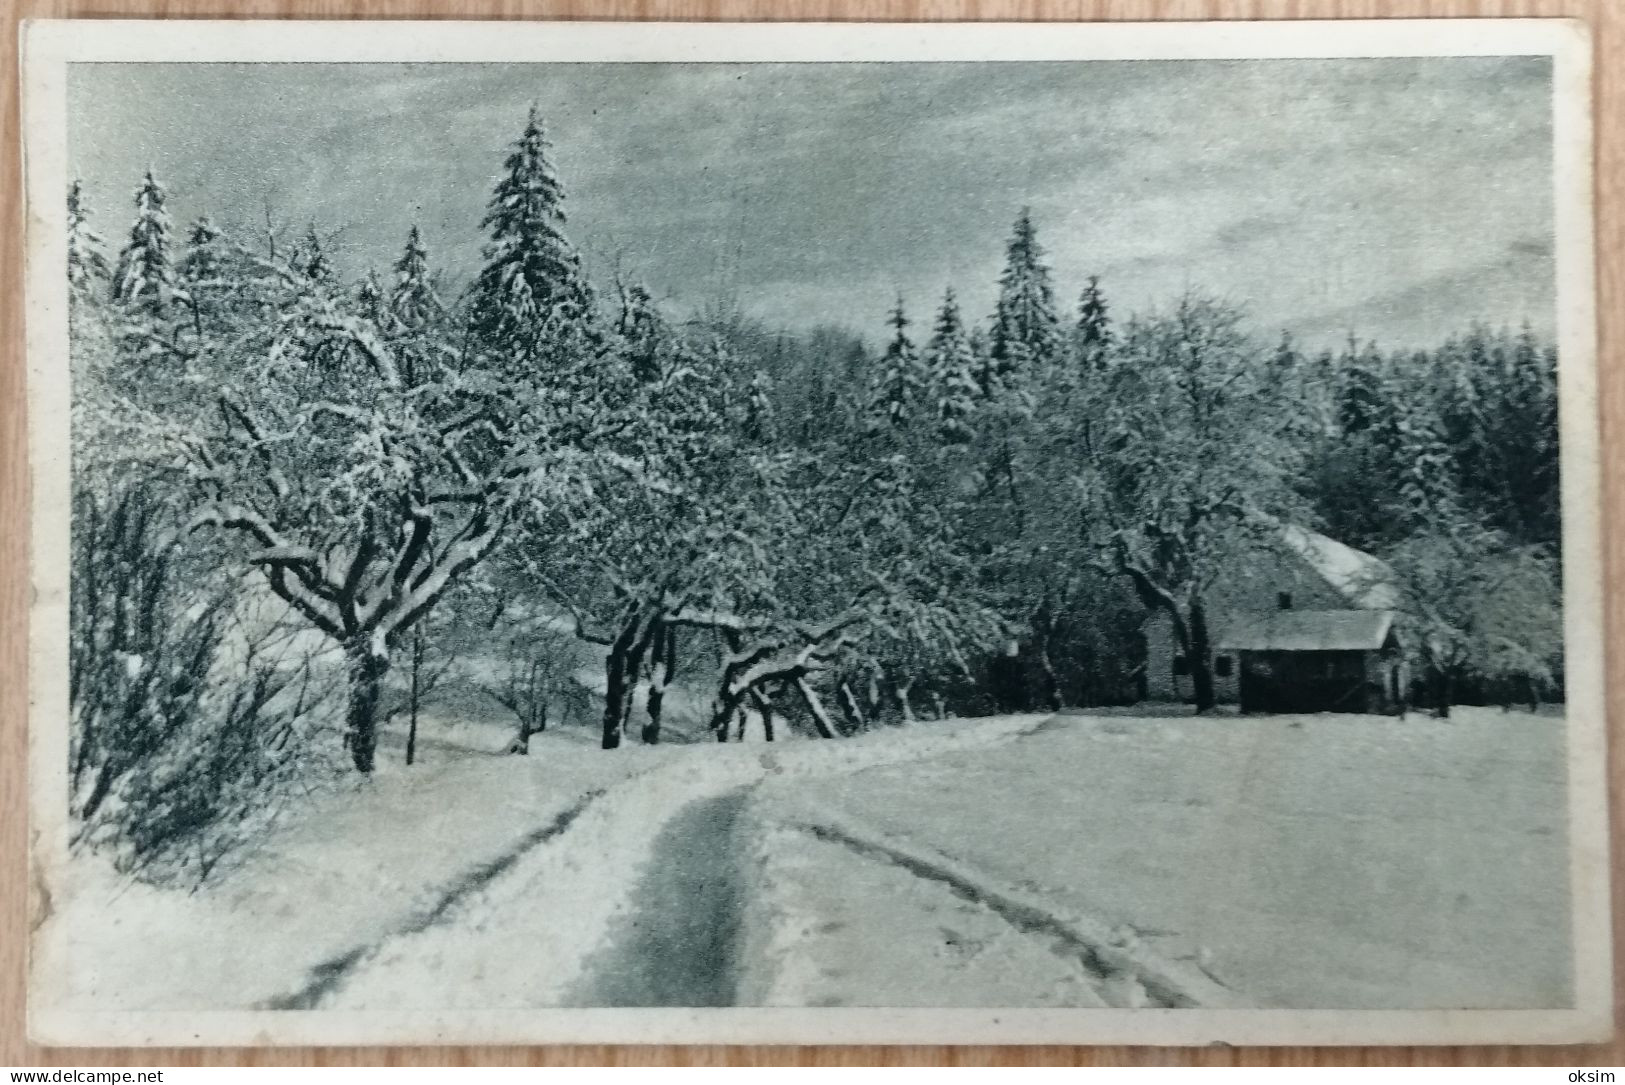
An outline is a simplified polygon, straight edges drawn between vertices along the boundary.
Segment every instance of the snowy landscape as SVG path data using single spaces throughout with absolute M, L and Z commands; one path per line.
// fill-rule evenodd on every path
M 1553 323 L 1549 66 L 1536 58 L 1172 65 L 842 65 L 468 66 L 451 75 L 426 66 L 90 66 L 71 80 L 67 258 L 73 399 L 68 863 L 48 880 L 32 965 L 63 1011 L 516 1010 L 551 1007 L 848 1007 L 1512 1009 L 1572 1006 L 1557 371 Z M 1285 199 L 1287 144 L 1350 187 L 1317 210 Z M 1489 250 L 1468 267 L 1439 266 L 1464 213 Z M 1085 124 L 1041 109 L 1086 92 L 1098 113 Z M 994 148 L 966 156 L 962 137 L 985 131 Z

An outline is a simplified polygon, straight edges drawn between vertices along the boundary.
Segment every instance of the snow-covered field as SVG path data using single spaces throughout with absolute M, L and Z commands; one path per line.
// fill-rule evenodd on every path
M 1447 721 L 1344 715 L 1159 719 L 1067 717 L 1016 744 L 906 767 L 868 771 L 763 796 L 764 815 L 794 826 L 820 820 L 808 810 L 840 810 L 860 837 L 949 857 L 987 888 L 1015 887 L 1056 915 L 1093 918 L 1117 939 L 1174 965 L 1194 966 L 1251 1004 L 1291 1008 L 1554 1007 L 1570 1004 L 1569 911 L 1562 718 L 1466 708 Z M 773 1001 L 999 1004 L 1009 998 L 1010 977 L 996 975 L 1010 939 L 968 933 L 977 911 L 940 884 L 908 894 L 851 847 L 808 840 L 774 883 L 780 910 L 808 932 Z M 1061 970 L 1037 972 L 1022 1005 L 1045 1005 L 1075 997 Z M 887 928 L 913 931 L 909 941 L 868 938 L 853 920 L 879 912 Z
M 415 1008 L 722 1004 L 1040 1006 L 1247 1004 L 1302 1007 L 1553 1006 L 1569 998 L 1561 719 L 1463 709 L 1453 721 L 1342 716 L 1230 718 L 1009 717 L 892 729 L 850 740 L 595 749 L 567 733 L 536 736 L 530 757 L 501 756 L 499 728 L 439 726 L 423 762 L 317 796 L 220 881 L 193 894 L 122 883 L 95 860 L 79 859 L 57 881 L 34 961 L 62 1009 Z

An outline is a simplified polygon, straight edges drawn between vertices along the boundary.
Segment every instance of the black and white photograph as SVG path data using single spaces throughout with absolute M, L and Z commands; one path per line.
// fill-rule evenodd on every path
M 33 535 L 31 1034 L 49 1043 L 830 1042 L 1571 1042 L 1607 1036 L 1610 1022 L 1587 37 L 1563 20 L 1026 26 L 31 23 L 25 45 Z

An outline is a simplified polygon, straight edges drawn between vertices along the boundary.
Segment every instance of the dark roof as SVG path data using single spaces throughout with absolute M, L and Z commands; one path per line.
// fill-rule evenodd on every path
M 1323 651 L 1376 650 L 1382 648 L 1390 635 L 1395 614 L 1387 610 L 1352 610 L 1318 611 L 1281 609 L 1277 610 L 1230 613 L 1221 619 L 1212 639 L 1215 649 L 1222 651 Z

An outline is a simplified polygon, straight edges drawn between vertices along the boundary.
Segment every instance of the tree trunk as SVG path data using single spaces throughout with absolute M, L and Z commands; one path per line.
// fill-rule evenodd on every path
M 795 680 L 795 688 L 811 716 L 817 734 L 822 738 L 829 739 L 837 737 L 838 731 L 816 691 L 810 685 L 804 676 Z
M 838 689 L 838 699 L 843 711 L 849 722 L 849 731 L 856 732 L 867 729 L 867 723 L 858 700 L 849 683 L 842 681 Z
M 420 690 L 420 673 L 424 655 L 423 633 L 420 628 L 414 632 L 409 699 L 409 725 L 405 755 L 405 762 L 409 767 L 415 763 L 415 756 L 419 714 Z
M 367 773 L 373 772 L 377 738 L 376 726 L 382 679 L 388 669 L 389 660 L 372 652 L 368 643 L 347 646 L 346 652 L 349 675 L 349 686 L 345 742 L 357 771 Z
M 1062 708 L 1060 681 L 1051 654 L 1051 643 L 1054 638 L 1056 622 L 1050 601 L 1046 598 L 1035 613 L 1033 619 L 1035 652 L 1043 678 L 1043 693 L 1046 709 L 1057 712 Z
M 934 719 L 939 721 L 947 718 L 947 712 L 944 698 L 939 692 L 932 692 L 930 695 L 933 703 Z
M 910 693 L 915 679 L 911 679 L 897 683 L 895 687 L 896 695 L 900 707 L 902 719 L 905 724 L 912 724 L 918 722 L 910 698 Z
M 627 667 L 629 654 L 637 637 L 638 623 L 634 620 L 626 623 L 611 645 L 606 658 L 606 691 L 602 727 L 601 747 L 606 750 L 616 749 L 620 744 L 627 700 L 629 696 Z
M 647 700 L 648 721 L 642 729 L 641 740 L 647 744 L 657 744 L 659 740 L 664 696 L 675 669 L 676 629 L 662 625 L 656 639 L 655 658 Z
M 1435 717 L 1441 719 L 1450 719 L 1451 706 L 1453 695 L 1453 677 L 1452 668 L 1439 666 L 1436 670 L 1435 695 Z
M 756 691 L 752 694 L 762 718 L 762 728 L 765 742 L 773 742 L 775 738 L 773 719 L 773 707 L 771 698 L 766 694 L 760 691 Z
M 1187 658 L 1192 678 L 1195 707 L 1198 714 L 1213 710 L 1216 702 L 1211 665 L 1211 651 L 1204 607 L 1200 600 L 1193 599 L 1190 605 L 1190 618 L 1189 622 L 1190 642 Z
M 651 637 L 659 635 L 653 627 L 644 630 L 634 641 L 626 655 L 624 670 L 626 684 L 623 700 L 621 724 L 618 730 L 623 735 L 629 725 L 635 704 L 637 684 L 642 671 L 644 658 L 650 646 Z M 659 624 L 657 618 L 650 626 Z

